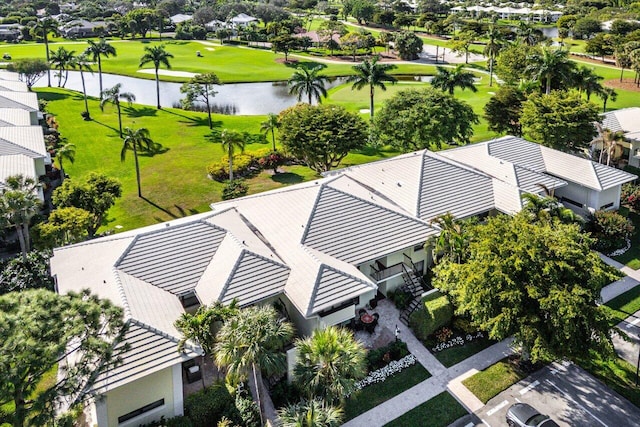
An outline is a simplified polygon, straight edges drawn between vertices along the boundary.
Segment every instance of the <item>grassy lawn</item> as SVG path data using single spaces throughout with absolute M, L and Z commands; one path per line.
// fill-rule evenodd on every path
M 430 377 L 429 373 L 421 364 L 418 363 L 389 378 L 383 382 L 371 385 L 363 389 L 356 395 L 348 399 L 345 404 L 345 421 L 352 419 L 408 389 Z
M 616 358 L 612 360 L 604 360 L 594 353 L 590 357 L 584 360 L 578 360 L 576 361 L 581 367 L 589 372 L 609 387 L 638 407 L 640 407 L 640 388 L 635 386 L 636 372 L 636 367 L 621 358 Z
M 621 255 L 613 257 L 616 261 L 624 264 L 633 269 L 636 270 L 640 268 L 640 215 L 632 211 L 625 207 L 620 207 L 618 212 L 632 221 L 635 227 L 635 231 L 631 237 L 631 247 L 628 251 Z
M 445 427 L 467 414 L 466 409 L 460 405 L 460 403 L 446 391 L 445 391 L 385 425 L 385 427 L 412 427 L 416 426 L 431 427 Z
M 631 315 L 640 310 L 640 286 L 637 286 L 609 301 L 604 306 L 609 308 L 609 311 L 614 318 L 612 324 L 615 325 L 624 320 Z
M 52 387 L 56 383 L 57 377 L 58 366 L 56 363 L 51 369 L 44 374 L 41 380 L 36 387 L 34 391 L 33 396 L 34 397 L 38 395 L 48 388 Z M 13 402 L 8 402 L 0 407 L 0 427 L 8 427 L 11 425 L 8 423 L 2 423 L 2 418 L 1 418 L 3 414 L 12 414 L 15 410 L 15 406 Z
M 482 339 L 475 340 L 468 343 L 463 346 L 458 346 L 446 349 L 442 351 L 432 354 L 446 367 L 451 367 L 473 355 L 491 346 L 495 342 L 483 337 Z
M 486 404 L 490 399 L 527 376 L 507 360 L 504 359 L 484 370 L 479 372 L 463 381 L 463 384 L 479 399 Z

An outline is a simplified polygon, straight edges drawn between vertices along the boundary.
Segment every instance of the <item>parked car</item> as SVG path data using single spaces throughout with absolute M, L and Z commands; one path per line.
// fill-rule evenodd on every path
M 511 427 L 559 427 L 557 423 L 556 423 L 549 417 L 540 413 L 530 405 L 523 403 L 516 403 L 509 408 L 506 415 L 507 424 Z

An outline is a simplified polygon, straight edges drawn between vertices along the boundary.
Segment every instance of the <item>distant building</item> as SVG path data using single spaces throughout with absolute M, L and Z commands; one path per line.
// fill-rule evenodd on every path
M 63 25 L 60 29 L 60 31 L 64 37 L 69 38 L 88 37 L 92 37 L 100 35 L 100 31 L 96 31 L 99 27 L 103 33 L 106 29 L 106 23 L 103 21 L 92 22 L 82 19 L 71 21 Z
M 192 20 L 192 15 L 181 14 L 178 14 L 174 15 L 169 18 L 172 24 L 175 25 Z

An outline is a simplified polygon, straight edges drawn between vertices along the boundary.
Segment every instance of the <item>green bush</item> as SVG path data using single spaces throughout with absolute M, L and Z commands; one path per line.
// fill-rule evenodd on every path
M 465 334 L 471 334 L 478 331 L 478 328 L 474 326 L 470 320 L 463 317 L 456 317 L 452 323 L 453 328 L 457 331 L 461 332 Z
M 381 368 L 386 365 L 391 361 L 398 360 L 408 355 L 409 351 L 405 342 L 401 341 L 394 341 L 383 347 L 370 350 L 367 354 L 367 364 L 369 371 L 372 371 Z
M 402 310 L 406 308 L 412 300 L 413 296 L 408 292 L 400 289 L 396 289 L 398 290 L 389 292 L 388 296 L 394 303 L 396 307 L 400 310 Z
M 252 399 L 246 387 L 240 387 L 236 395 L 235 405 L 242 419 L 242 426 L 247 427 L 260 427 L 261 423 L 260 413 L 258 405 Z
M 640 211 L 640 185 L 636 185 L 631 183 L 627 183 L 622 186 L 621 195 L 621 203 L 626 206 L 638 212 Z
M 242 176 L 247 174 L 252 166 L 256 166 L 256 160 L 251 154 L 238 154 L 233 156 L 233 168 L 234 176 Z M 217 181 L 223 181 L 228 178 L 229 174 L 228 165 L 229 165 L 228 156 L 224 156 L 220 162 L 214 162 L 207 167 L 207 172 L 211 178 Z
M 222 200 L 228 200 L 244 196 L 248 193 L 248 187 L 241 179 L 237 179 L 226 183 L 223 189 L 222 194 Z
M 453 314 L 453 307 L 446 296 L 436 292 L 426 296 L 423 300 L 422 307 L 413 312 L 409 320 L 409 324 L 417 338 L 424 341 L 430 335 L 443 326 L 447 325 L 451 321 Z
M 138 427 L 193 427 L 193 425 L 189 418 L 182 416 L 178 416 L 166 419 L 163 415 L 160 420 L 152 422 L 147 424 L 141 425 Z
M 634 226 L 630 220 L 616 212 L 598 210 L 591 216 L 587 225 L 587 229 L 596 240 L 595 244 L 593 245 L 594 249 L 605 253 L 609 253 L 626 246 L 626 240 L 634 233 Z
M 185 416 L 191 420 L 193 427 L 206 427 L 215 426 L 224 416 L 237 424 L 241 423 L 241 417 L 239 412 L 235 405 L 235 400 L 231 395 L 223 383 L 217 383 L 196 393 L 188 396 L 185 400 Z

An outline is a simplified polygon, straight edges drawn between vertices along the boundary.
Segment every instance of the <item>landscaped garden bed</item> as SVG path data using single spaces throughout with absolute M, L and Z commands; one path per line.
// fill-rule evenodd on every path
M 385 427 L 410 427 L 427 425 L 433 427 L 445 427 L 467 414 L 466 409 L 460 405 L 458 401 L 446 391 L 445 391 L 431 399 L 385 425 Z

